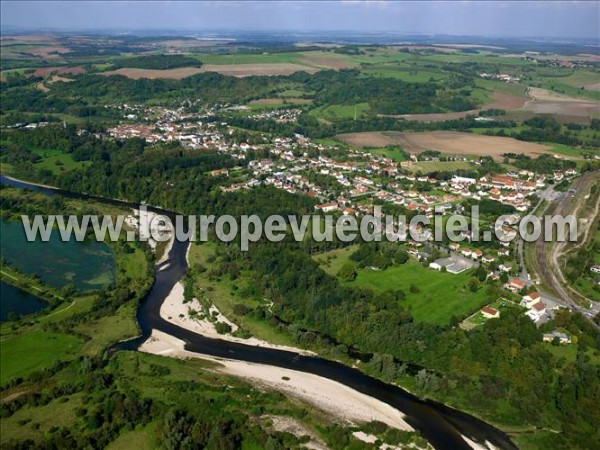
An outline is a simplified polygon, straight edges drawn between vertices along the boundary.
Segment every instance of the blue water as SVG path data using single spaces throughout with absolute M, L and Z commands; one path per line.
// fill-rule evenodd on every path
M 8 317 L 9 312 L 13 312 L 19 316 L 22 316 L 34 313 L 42 310 L 47 307 L 47 303 L 32 295 L 26 292 L 0 281 L 0 322 L 6 321 Z
M 96 290 L 107 286 L 113 282 L 115 269 L 115 257 L 111 248 L 105 243 L 93 241 L 78 242 L 74 240 L 67 242 L 61 241 L 59 231 L 54 229 L 48 242 L 38 240 L 28 243 L 21 220 L 2 220 L 0 222 L 0 245 L 2 257 L 8 264 L 27 274 L 38 275 L 43 283 L 59 289 L 70 283 L 78 290 Z

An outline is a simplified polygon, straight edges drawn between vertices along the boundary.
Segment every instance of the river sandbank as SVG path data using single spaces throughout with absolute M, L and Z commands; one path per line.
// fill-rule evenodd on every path
M 305 402 L 313 405 L 321 410 L 347 422 L 353 424 L 376 420 L 385 423 L 391 427 L 407 431 L 415 431 L 404 419 L 404 415 L 393 407 L 373 398 L 360 393 L 340 383 L 311 374 L 272 366 L 225 359 L 185 351 L 183 341 L 160 331 L 153 330 L 151 337 L 139 347 L 139 351 L 160 355 L 181 358 L 199 358 L 212 361 L 220 364 L 214 370 L 220 373 L 242 378 L 263 389 L 270 390 L 276 390 Z
M 206 318 L 203 319 L 190 317 L 189 313 L 191 309 L 195 311 L 201 311 L 202 307 L 199 301 L 195 299 L 187 303 L 184 303 L 184 288 L 182 282 L 177 282 L 161 306 L 160 312 L 160 316 L 164 319 L 176 325 L 198 334 L 211 338 L 225 340 L 255 346 L 295 352 L 300 354 L 317 356 L 315 353 L 300 348 L 289 346 L 273 344 L 263 340 L 253 337 L 246 339 L 233 336 L 229 334 L 219 334 L 216 330 L 214 323 Z M 233 331 L 237 330 L 238 326 L 229 320 L 213 305 L 209 308 L 211 313 L 219 322 L 227 323 L 231 327 Z

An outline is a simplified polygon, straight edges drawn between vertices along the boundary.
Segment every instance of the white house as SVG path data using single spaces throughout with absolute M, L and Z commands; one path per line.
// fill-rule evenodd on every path
M 326 203 L 314 206 L 316 210 L 320 210 L 326 213 L 329 212 L 337 210 L 339 209 L 337 202 L 329 202 L 331 203 Z
M 503 272 L 510 273 L 512 269 L 511 267 L 503 264 L 500 264 L 498 268 L 499 268 L 499 270 Z
M 571 342 L 571 337 L 564 333 L 558 332 L 559 331 L 554 331 L 551 333 L 545 333 L 543 336 L 543 341 L 546 342 L 551 342 L 556 338 L 560 339 L 559 340 L 560 344 L 570 344 Z
M 522 297 L 521 306 L 523 306 L 529 309 L 535 304 L 539 302 L 541 299 L 538 293 L 539 292 L 532 292 Z
M 536 302 L 538 303 L 533 304 L 529 310 L 526 314 L 529 318 L 535 322 L 537 322 L 546 312 L 546 304 L 541 301 Z
M 431 262 L 429 265 L 429 268 L 436 270 L 441 271 L 442 267 L 441 265 L 435 262 Z

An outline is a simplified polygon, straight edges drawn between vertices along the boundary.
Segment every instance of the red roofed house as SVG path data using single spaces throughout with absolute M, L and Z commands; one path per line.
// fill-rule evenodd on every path
M 511 278 L 508 283 L 507 283 L 503 286 L 513 292 L 516 292 L 522 289 L 526 286 L 525 282 L 517 278 Z
M 546 310 L 546 306 L 544 302 L 540 301 L 536 302 L 538 303 L 533 304 L 531 308 L 526 314 L 529 318 L 535 322 L 536 322 L 545 314 Z
M 320 210 L 326 213 L 329 212 L 334 211 L 338 209 L 338 205 L 337 202 L 329 202 L 331 203 L 326 203 L 318 205 L 315 206 L 315 209 Z
M 488 319 L 493 318 L 499 318 L 500 316 L 500 311 L 496 309 L 489 306 L 484 306 L 481 311 L 483 316 Z
M 530 308 L 541 299 L 538 293 L 539 292 L 532 292 L 522 297 L 521 306 L 523 306 L 529 309 Z

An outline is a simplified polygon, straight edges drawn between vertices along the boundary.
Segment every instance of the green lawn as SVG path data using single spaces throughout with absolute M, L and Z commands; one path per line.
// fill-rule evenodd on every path
M 113 315 L 103 317 L 95 321 L 82 323 L 76 326 L 76 331 L 90 337 L 85 343 L 83 347 L 82 352 L 88 355 L 96 355 L 108 346 L 123 340 L 134 337 L 139 333 L 136 320 L 137 303 L 129 302 L 118 309 Z
M 368 148 L 368 151 L 373 154 L 389 158 L 397 162 L 401 162 L 406 160 L 405 154 L 398 148 L 375 147 L 377 148 Z
M 38 167 L 50 170 L 54 174 L 59 174 L 62 172 L 77 168 L 82 167 L 91 163 L 90 161 L 82 162 L 78 162 L 73 159 L 70 154 L 69 154 L 57 149 L 46 149 L 32 148 L 31 151 L 44 159 L 36 164 Z
M 42 406 L 21 408 L 12 415 L 2 419 L 2 433 L 0 433 L 0 441 L 3 445 L 12 439 L 21 440 L 30 439 L 39 441 L 43 434 L 47 432 L 54 427 L 70 427 L 77 420 L 76 409 L 80 408 L 84 406 L 83 400 L 84 394 L 78 392 L 77 394 L 54 400 L 47 404 Z
M 310 111 L 311 115 L 327 119 L 353 119 L 356 115 L 356 118 L 360 118 L 368 114 L 370 108 L 368 103 L 359 103 L 354 105 L 329 105 L 316 108 Z
M 352 286 L 358 286 L 367 287 L 376 292 L 384 292 L 388 290 L 401 290 L 405 292 L 407 298 L 401 303 L 410 309 L 416 321 L 447 324 L 453 315 L 460 316 L 467 313 L 473 313 L 487 303 L 483 288 L 473 294 L 466 286 L 470 276 L 467 272 L 456 275 L 438 272 L 424 267 L 412 259 L 408 263 L 381 271 L 365 269 L 359 269 L 356 280 L 345 284 Z M 331 251 L 314 257 L 329 274 L 336 275 L 342 266 L 347 262 L 350 255 L 356 250 L 356 245 L 347 248 Z M 415 293 L 410 292 L 411 285 L 417 286 L 421 292 Z
M 449 171 L 451 172 L 459 170 L 469 170 L 474 168 L 473 164 L 467 161 L 451 161 L 447 162 L 441 161 L 420 161 L 412 164 L 409 168 L 410 171 L 415 172 L 429 173 L 437 171 Z
M 473 294 L 466 286 L 470 276 L 467 272 L 456 275 L 438 272 L 423 267 L 418 263 L 411 261 L 403 265 L 389 268 L 384 271 L 378 271 L 365 269 L 359 270 L 357 280 L 347 284 L 368 287 L 377 292 L 383 292 L 387 290 L 403 290 L 407 295 L 402 304 L 410 309 L 415 320 L 441 324 L 448 324 L 453 315 L 461 316 L 466 313 L 471 313 L 485 305 L 486 301 L 483 288 Z M 420 293 L 412 294 L 409 290 L 412 285 L 419 287 Z
M 378 66 L 370 67 L 361 71 L 364 74 L 369 76 L 393 78 L 409 82 L 417 82 L 421 83 L 431 81 L 429 80 L 438 81 L 447 78 L 447 75 L 441 72 L 430 71 L 397 65 L 382 65 Z
M 157 441 L 157 433 L 156 429 L 159 423 L 155 422 L 151 422 L 149 425 L 137 427 L 133 430 L 123 432 L 120 436 L 109 444 L 106 448 L 106 450 L 119 450 L 126 449 L 151 450 L 161 447 Z
M 81 346 L 80 340 L 76 336 L 48 332 L 37 330 L 29 333 L 3 339 L 0 343 L 1 348 L 0 357 L 0 385 L 15 377 L 25 377 L 35 371 L 50 367 L 57 361 L 63 359 L 70 354 L 74 354 Z

